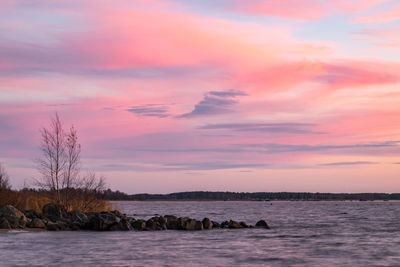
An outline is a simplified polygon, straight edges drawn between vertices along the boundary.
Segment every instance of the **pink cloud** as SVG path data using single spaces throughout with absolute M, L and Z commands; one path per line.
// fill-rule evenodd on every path
M 234 1 L 230 1 L 225 4 L 236 12 L 254 15 L 258 15 L 277 16 L 301 20 L 318 20 L 326 16 L 332 15 L 338 12 L 340 13 L 351 14 L 362 12 L 368 10 L 377 5 L 387 2 L 389 0 L 355 0 L 351 1 L 343 0 L 331 0 L 333 1 L 315 0 L 304 1 L 298 0 L 279 1 L 267 0 L 259 0 L 251 1 L 238 0 Z
M 382 11 L 378 11 L 372 12 L 371 13 L 358 16 L 352 20 L 355 23 L 385 23 L 393 21 L 400 19 L 400 4 L 395 4 L 397 5 L 392 5 L 388 7 Z

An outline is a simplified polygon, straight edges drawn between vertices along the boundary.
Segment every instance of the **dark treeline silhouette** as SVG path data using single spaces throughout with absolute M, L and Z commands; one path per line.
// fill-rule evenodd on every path
M 295 192 L 258 192 L 254 193 L 234 192 L 217 192 L 203 191 L 183 192 L 167 194 L 135 194 L 131 195 L 118 191 L 113 191 L 108 189 L 102 192 L 102 198 L 109 200 L 152 200 L 219 200 L 223 201 L 228 200 L 249 200 L 253 201 L 272 200 L 289 200 L 310 201 L 333 200 L 359 200 L 363 201 L 372 200 L 400 200 L 400 193 L 386 194 L 388 193 L 317 193 Z

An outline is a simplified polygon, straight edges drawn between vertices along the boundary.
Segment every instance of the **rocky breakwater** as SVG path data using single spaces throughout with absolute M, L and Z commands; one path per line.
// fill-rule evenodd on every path
M 129 231 L 133 230 L 140 231 L 173 230 L 199 230 L 222 229 L 259 228 L 269 229 L 268 224 L 263 220 L 258 221 L 254 226 L 248 225 L 244 222 L 239 222 L 232 220 L 226 221 L 219 223 L 206 218 L 202 220 L 198 220 L 187 217 L 179 217 L 172 215 L 156 216 L 146 220 L 142 219 L 136 219 L 126 215 L 117 210 L 111 211 L 85 213 L 78 211 L 67 212 L 63 206 L 50 203 L 44 206 L 41 214 L 31 210 L 20 211 L 11 205 L 5 206 L 0 209 L 0 229 L 43 229 L 52 231 L 73 230 L 115 231 Z

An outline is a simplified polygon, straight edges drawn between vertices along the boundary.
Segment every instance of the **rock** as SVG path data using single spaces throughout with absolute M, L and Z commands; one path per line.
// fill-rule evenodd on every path
M 108 231 L 114 224 L 118 224 L 121 220 L 121 219 L 111 212 L 102 212 L 100 213 L 96 213 L 89 221 L 87 225 L 87 228 L 91 230 L 102 231 Z
M 270 229 L 270 228 L 266 222 L 266 221 L 263 220 L 259 220 L 255 225 L 255 227 L 261 228 Z
M 72 230 L 74 231 L 84 229 L 85 225 L 81 225 L 81 224 L 76 222 L 72 222 L 69 227 L 71 231 Z
M 211 222 L 213 226 L 213 228 L 220 228 L 221 227 L 220 223 L 213 221 L 211 221 Z
M 186 230 L 186 222 L 191 219 L 187 217 L 179 217 L 177 221 L 177 226 L 178 230 Z
M 117 224 L 112 225 L 110 228 L 111 231 L 129 231 L 133 229 L 131 225 L 127 219 L 121 219 L 119 223 Z
M 60 231 L 62 227 L 57 223 L 51 222 L 50 222 L 46 225 L 46 229 L 49 231 Z
M 34 210 L 24 210 L 23 212 L 26 217 L 30 219 L 38 218 L 42 219 L 40 218 L 43 217 Z
M 166 218 L 162 216 L 158 216 L 160 217 L 155 217 L 155 218 L 160 225 L 162 226 L 167 224 L 167 218 Z
M 59 218 L 62 218 L 67 217 L 67 212 L 64 206 L 57 204 L 52 203 L 48 203 L 43 206 L 42 211 L 43 215 L 53 221 L 55 221 Z
M 202 221 L 195 220 L 195 230 L 203 230 L 204 228 L 202 222 Z
M 178 218 L 175 216 L 171 215 L 167 215 L 163 217 L 166 219 L 166 228 L 172 230 L 177 230 L 178 228 Z
M 204 229 L 211 229 L 213 228 L 213 224 L 209 218 L 204 218 L 202 222 Z
M 249 228 L 249 227 L 245 222 L 241 221 L 240 223 L 239 221 L 240 226 L 243 228 Z
M 141 231 L 145 229 L 146 227 L 146 221 L 142 220 L 137 220 L 132 223 L 131 222 L 131 226 L 133 227 L 133 229 Z
M 81 225 L 82 226 L 88 223 L 89 221 L 88 217 L 83 213 L 79 211 L 73 211 L 68 213 L 68 216 L 71 222 L 77 223 Z
M 203 225 L 201 221 L 198 221 L 194 219 L 190 219 L 186 221 L 185 226 L 185 230 L 203 230 Z
M 0 229 L 11 229 L 11 227 L 7 219 L 3 218 L 0 218 Z
M 110 212 L 116 215 L 116 216 L 122 219 L 122 218 L 126 218 L 126 214 L 124 214 L 120 211 L 119 210 L 115 210 Z
M 220 226 L 222 228 L 228 228 L 229 226 L 229 222 L 227 221 L 225 221 L 221 223 Z
M 7 220 L 9 224 L 12 229 L 24 228 L 26 224 L 28 221 L 25 215 L 20 211 L 14 207 L 10 205 L 9 205 L 2 207 L 0 210 L 0 218 L 3 218 Z
M 46 226 L 44 222 L 40 219 L 39 218 L 35 218 L 31 220 L 31 221 L 28 225 L 28 227 L 33 228 L 42 228 L 42 229 L 46 228 Z
M 241 228 L 241 226 L 238 222 L 231 220 L 230 219 L 228 226 L 228 228 L 232 229 L 236 229 Z
M 153 217 L 146 221 L 146 230 L 162 230 L 163 228 L 161 224 L 159 222 L 158 217 Z

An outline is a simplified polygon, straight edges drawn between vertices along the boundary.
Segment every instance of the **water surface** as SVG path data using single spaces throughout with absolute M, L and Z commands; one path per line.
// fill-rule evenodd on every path
M 80 266 L 85 265 L 110 266 L 253 266 L 400 266 L 400 202 L 227 202 L 113 202 L 114 205 L 135 218 L 148 218 L 155 215 L 171 214 L 199 219 L 206 217 L 220 222 L 224 220 L 232 219 L 253 224 L 260 219 L 265 219 L 272 229 L 222 229 L 207 231 L 187 232 L 183 231 L 131 232 L 94 232 L 80 231 L 76 232 L 14 231 L 0 234 L 0 265 L 9 266 Z

